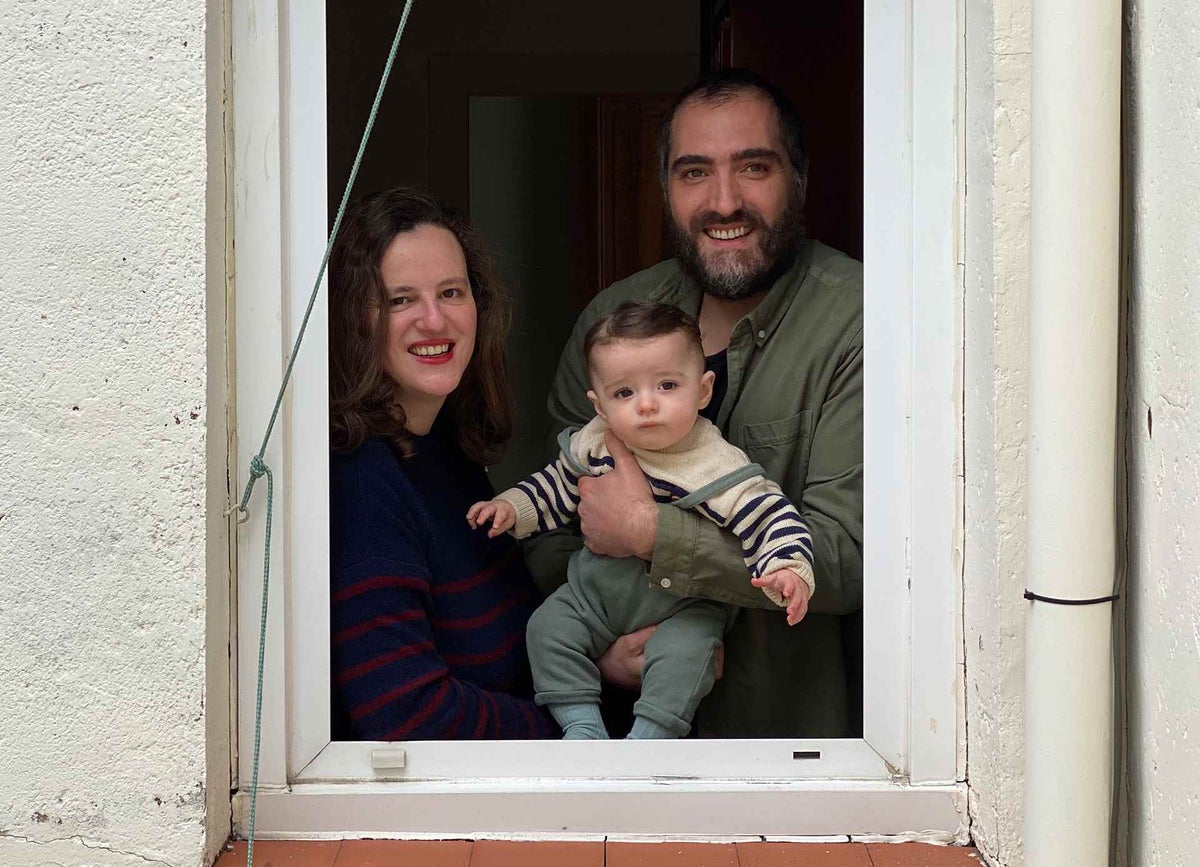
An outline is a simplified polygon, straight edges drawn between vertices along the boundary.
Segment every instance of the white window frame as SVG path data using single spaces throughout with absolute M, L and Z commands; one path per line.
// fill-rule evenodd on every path
M 865 27 L 865 603 L 864 737 L 860 739 L 642 742 L 436 742 L 391 744 L 406 751 L 405 769 L 375 772 L 370 757 L 384 744 L 329 742 L 327 341 L 324 291 L 318 301 L 267 459 L 277 478 L 262 712 L 257 833 L 264 837 L 653 835 L 667 837 L 894 835 L 918 832 L 934 838 L 964 840 L 967 828 L 961 630 L 962 278 L 960 261 L 962 16 L 958 1 L 866 0 Z M 323 4 L 267 0 L 233 0 L 234 207 L 239 484 L 257 448 L 323 251 L 326 228 L 325 25 Z M 238 536 L 239 793 L 234 797 L 235 823 L 244 830 L 251 773 L 265 508 L 261 484 Z

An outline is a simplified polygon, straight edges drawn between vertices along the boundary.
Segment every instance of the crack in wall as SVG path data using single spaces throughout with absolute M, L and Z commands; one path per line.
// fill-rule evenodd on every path
M 45 840 L 40 840 L 24 836 L 4 829 L 0 829 L 0 839 L 10 839 L 18 842 L 36 846 L 50 846 L 57 843 L 76 843 L 87 849 L 103 851 L 119 856 L 137 859 L 145 863 L 165 867 L 174 867 L 169 862 L 153 859 L 135 852 L 130 852 L 100 843 L 90 842 L 80 835 L 73 835 Z

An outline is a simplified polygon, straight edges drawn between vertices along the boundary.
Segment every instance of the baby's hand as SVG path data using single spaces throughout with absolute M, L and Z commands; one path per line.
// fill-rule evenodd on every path
M 802 620 L 807 612 L 809 597 L 808 585 L 799 575 L 790 569 L 784 568 L 751 580 L 752 585 L 759 588 L 768 587 L 779 592 L 786 603 L 787 621 L 788 625 L 794 625 Z
M 492 525 L 488 532 L 488 537 L 493 538 L 511 529 L 515 525 L 516 517 L 515 508 L 504 499 L 478 502 L 471 506 L 467 514 L 468 523 L 473 528 L 485 525 L 491 519 Z

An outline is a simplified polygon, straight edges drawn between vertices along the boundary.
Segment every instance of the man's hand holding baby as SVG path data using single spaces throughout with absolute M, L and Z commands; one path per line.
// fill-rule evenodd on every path
M 474 529 L 487 524 L 491 519 L 492 525 L 487 534 L 489 538 L 494 538 L 512 529 L 516 522 L 516 510 L 512 504 L 504 500 L 496 500 L 478 502 L 471 506 L 467 514 L 467 520 L 470 526 Z
M 790 569 L 784 568 L 750 580 L 753 586 L 761 588 L 769 588 L 779 592 L 786 604 L 787 619 L 788 625 L 794 625 L 801 621 L 807 612 L 810 593 L 807 583 L 795 572 Z
M 592 553 L 615 557 L 636 556 L 648 561 L 652 559 L 657 532 L 658 512 L 649 484 L 635 457 L 612 432 L 605 432 L 605 443 L 614 462 L 614 469 L 602 476 L 581 478 L 578 485 L 581 497 L 578 512 L 585 544 Z

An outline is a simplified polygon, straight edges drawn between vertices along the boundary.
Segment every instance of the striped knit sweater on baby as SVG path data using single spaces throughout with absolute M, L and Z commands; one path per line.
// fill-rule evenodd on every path
M 776 484 L 757 473 L 696 505 L 696 511 L 735 534 L 741 542 L 743 557 L 752 576 L 759 577 L 782 568 L 792 569 L 807 583 L 811 595 L 815 588 L 811 535 L 801 515 Z M 615 466 L 604 440 L 607 424 L 598 416 L 570 437 L 570 456 L 560 453 L 556 461 L 496 497 L 512 504 L 517 514 L 513 533 L 519 538 L 565 526 L 575 514 L 579 501 L 577 468 L 586 468 L 591 475 L 603 475 Z M 657 502 L 672 503 L 750 463 L 744 452 L 724 440 L 716 426 L 700 417 L 692 429 L 680 442 L 660 451 L 631 449 L 649 482 Z M 777 605 L 786 605 L 777 590 L 761 588 Z

